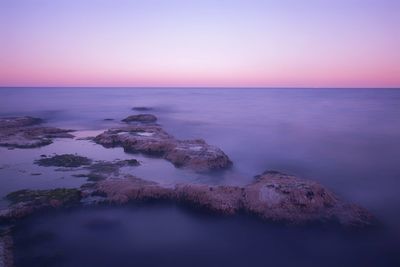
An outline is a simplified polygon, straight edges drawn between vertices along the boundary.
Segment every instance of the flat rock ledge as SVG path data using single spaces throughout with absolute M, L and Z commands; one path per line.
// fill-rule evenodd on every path
M 162 157 L 171 162 L 177 167 L 184 167 L 192 169 L 196 171 L 207 171 L 223 169 L 229 167 L 232 163 L 228 156 L 220 149 L 214 146 L 209 145 L 203 139 L 187 140 L 179 140 L 169 134 L 157 125 L 149 125 L 141 124 L 139 125 L 132 125 L 110 129 L 99 135 L 94 138 L 94 142 L 102 145 L 105 147 L 123 147 L 126 152 L 137 153 L 141 153 L 154 156 Z
M 254 182 L 244 187 L 232 186 L 213 186 L 197 184 L 180 184 L 170 187 L 164 187 L 156 183 L 143 180 L 132 176 L 128 176 L 122 179 L 111 178 L 87 185 L 76 191 L 43 190 L 33 191 L 18 191 L 7 196 L 13 203 L 8 210 L 4 211 L 0 215 L 0 220 L 8 221 L 23 217 L 43 208 L 53 208 L 80 203 L 98 204 L 102 203 L 117 204 L 124 204 L 129 202 L 142 201 L 166 200 L 184 204 L 225 215 L 232 215 L 242 212 L 256 216 L 267 221 L 288 224 L 336 223 L 343 226 L 360 228 L 376 225 L 376 220 L 369 212 L 359 206 L 343 202 L 331 192 L 317 183 L 289 175 L 277 172 L 267 171 L 257 177 Z
M 69 133 L 74 130 L 58 129 L 60 128 L 37 126 L 42 123 L 43 123 L 43 119 L 26 116 L 24 117 L 12 117 L 0 118 L 0 146 L 12 148 L 32 148 L 39 147 L 51 144 L 54 138 L 73 138 L 74 136 Z

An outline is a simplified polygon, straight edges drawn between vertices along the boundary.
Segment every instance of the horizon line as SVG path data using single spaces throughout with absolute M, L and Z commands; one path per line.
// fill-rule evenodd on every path
M 144 89 L 400 89 L 400 86 L 392 87 L 333 87 L 329 87 L 301 86 L 297 87 L 293 86 L 280 86 L 276 87 L 266 86 L 97 86 L 93 85 L 87 86 L 6 86 L 0 85 L 0 88 L 60 88 L 109 88 Z

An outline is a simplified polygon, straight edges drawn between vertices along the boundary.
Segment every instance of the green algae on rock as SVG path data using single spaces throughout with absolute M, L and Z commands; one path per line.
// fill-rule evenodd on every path
M 34 204 L 44 204 L 49 203 L 54 200 L 62 202 L 64 204 L 69 204 L 78 203 L 81 198 L 80 190 L 73 188 L 70 189 L 66 188 L 56 188 L 58 189 L 42 190 L 31 190 L 25 189 L 16 191 L 8 194 L 5 198 L 13 204 L 23 203 L 22 202 Z
M 49 167 L 49 166 L 60 167 L 79 167 L 92 164 L 92 160 L 86 157 L 77 155 L 75 154 L 63 154 L 61 155 L 57 155 L 49 157 L 45 157 L 34 161 L 34 163 L 40 166 L 44 166 Z

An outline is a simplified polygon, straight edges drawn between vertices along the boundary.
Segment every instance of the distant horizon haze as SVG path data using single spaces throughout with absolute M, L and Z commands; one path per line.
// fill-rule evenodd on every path
M 400 88 L 400 0 L 340 0 L 334 1 L 312 0 L 306 2 L 291 0 L 249 0 L 194 1 L 172 0 L 125 0 L 115 1 L 103 0 L 59 1 L 43 0 L 0 0 L 0 87 L 180 87 L 325 88 Z

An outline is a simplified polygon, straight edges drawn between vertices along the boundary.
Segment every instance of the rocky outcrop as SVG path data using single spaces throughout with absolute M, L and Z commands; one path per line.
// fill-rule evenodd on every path
M 198 171 L 207 171 L 227 168 L 232 164 L 227 155 L 220 149 L 214 146 L 208 145 L 205 141 L 200 139 L 194 140 L 178 140 L 163 130 L 160 126 L 154 125 L 142 125 L 132 125 L 124 127 L 110 129 L 99 135 L 93 141 L 106 147 L 123 147 L 126 152 L 137 153 L 142 153 L 162 157 L 168 160 L 178 167 L 186 167 Z
M 36 126 L 44 122 L 42 121 L 44 120 L 37 118 L 30 117 L 14 117 L 0 118 L 0 146 L 8 147 L 13 148 L 32 148 L 39 147 L 51 144 L 55 138 L 73 138 L 73 135 L 69 134 L 73 130 L 68 130 L 51 127 Z
M 373 226 L 376 222 L 374 217 L 366 210 L 356 205 L 346 203 L 342 201 L 330 191 L 319 184 L 314 182 L 278 172 L 266 172 L 256 178 L 254 182 L 244 187 L 234 186 L 212 186 L 200 184 L 179 184 L 168 188 L 157 183 L 143 180 L 133 176 L 127 176 L 123 178 L 111 178 L 82 186 L 80 190 L 74 189 L 30 190 L 22 190 L 11 193 L 7 197 L 11 202 L 11 207 L 0 214 L 0 221 L 9 221 L 24 217 L 36 211 L 47 208 L 54 208 L 77 205 L 83 202 L 93 204 L 104 203 L 123 204 L 132 201 L 166 200 L 180 203 L 222 214 L 231 215 L 243 212 L 259 217 L 267 221 L 278 222 L 289 224 L 301 224 L 334 222 L 344 226 L 359 227 Z
M 133 115 L 129 116 L 121 121 L 126 122 L 128 122 L 126 123 L 133 122 L 148 123 L 152 123 L 157 121 L 157 117 L 151 114 L 140 114 L 136 115 Z
M 214 186 L 195 184 L 183 184 L 168 188 L 163 187 L 156 183 L 146 181 L 133 177 L 128 177 L 124 179 L 107 179 L 96 184 L 93 194 L 106 196 L 106 200 L 113 203 L 125 203 L 129 201 L 166 199 L 193 205 L 194 206 L 224 214 L 234 214 L 240 212 L 244 212 L 255 215 L 265 220 L 293 224 L 301 224 L 321 222 L 335 222 L 347 226 L 366 226 L 374 224 L 374 218 L 368 211 L 355 205 L 343 202 L 327 189 L 315 182 L 277 172 L 266 172 L 256 178 L 254 182 L 244 187 L 230 186 Z
M 249 212 L 274 221 L 286 221 L 296 223 L 304 223 L 318 221 L 325 222 L 330 221 L 334 221 L 344 225 L 350 225 L 361 226 L 371 224 L 374 220 L 372 215 L 364 209 L 357 206 L 343 202 L 332 192 L 316 182 L 273 171 L 266 171 L 261 175 L 256 177 L 256 180 L 251 184 L 245 187 L 242 203 L 244 209 Z

